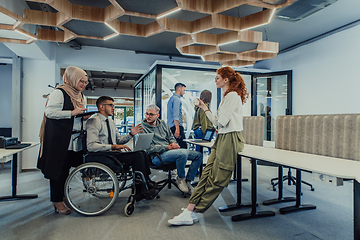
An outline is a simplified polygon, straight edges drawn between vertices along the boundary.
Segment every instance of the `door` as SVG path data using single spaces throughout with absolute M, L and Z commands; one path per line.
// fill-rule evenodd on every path
M 258 116 L 262 116 L 265 118 L 264 125 L 264 141 L 275 141 L 276 125 L 276 118 L 281 115 L 292 115 L 292 71 L 287 71 L 285 72 L 277 72 L 266 74 L 257 74 L 253 75 L 254 84 L 256 89 L 256 97 L 253 104 L 253 115 Z

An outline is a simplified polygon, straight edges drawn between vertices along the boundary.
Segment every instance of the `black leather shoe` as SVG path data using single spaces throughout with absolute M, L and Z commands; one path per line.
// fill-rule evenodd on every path
M 154 199 L 157 195 L 159 191 L 158 189 L 152 188 L 150 189 L 149 189 L 148 193 L 146 193 L 144 194 L 146 199 L 146 200 L 150 200 Z

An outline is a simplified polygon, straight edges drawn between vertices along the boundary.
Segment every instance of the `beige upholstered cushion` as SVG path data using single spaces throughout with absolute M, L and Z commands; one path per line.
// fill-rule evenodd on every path
M 247 117 L 243 117 L 243 128 L 244 128 L 242 133 L 246 144 L 261 146 L 263 146 L 264 123 L 264 117 L 262 116 L 245 116 Z
M 277 118 L 276 139 L 275 148 L 315 154 L 360 161 L 360 114 L 330 114 L 328 115 L 296 115 L 280 116 Z

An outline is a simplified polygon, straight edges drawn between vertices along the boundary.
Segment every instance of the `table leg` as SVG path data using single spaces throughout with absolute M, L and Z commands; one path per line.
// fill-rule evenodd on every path
M 259 218 L 266 217 L 275 216 L 275 212 L 271 211 L 262 211 L 258 212 L 256 209 L 257 203 L 257 160 L 255 159 L 251 159 L 251 189 L 252 207 L 252 211 L 249 213 L 241 214 L 232 216 L 232 221 L 238 221 L 250 219 L 255 218 Z
M 360 239 L 360 184 L 355 178 L 354 180 L 354 238 L 355 240 Z
M 250 207 L 253 205 L 249 204 L 242 204 L 241 201 L 242 183 L 242 161 L 241 156 L 238 155 L 237 160 L 236 166 L 236 170 L 237 176 L 236 175 L 237 183 L 237 200 L 236 204 L 228 205 L 220 207 L 219 206 L 219 211 L 222 212 L 238 209 L 245 207 Z
M 21 195 L 17 195 L 16 190 L 17 192 L 17 163 L 18 159 L 17 158 L 17 154 L 13 154 L 12 167 L 12 195 L 10 196 L 6 196 L 0 197 L 0 201 L 3 200 L 14 200 L 27 199 L 36 198 L 39 196 L 36 194 L 31 194 Z
M 307 210 L 316 209 L 316 206 L 314 205 L 301 205 L 301 170 L 297 169 L 296 170 L 296 202 L 295 206 L 291 206 L 278 209 L 280 210 L 278 211 L 282 214 L 304 210 Z
M 283 197 L 283 180 L 282 182 L 283 174 L 283 166 L 279 165 L 278 168 L 278 197 L 277 199 L 273 199 L 267 200 L 263 202 L 263 205 L 270 205 L 285 202 L 295 201 L 297 199 L 293 197 Z

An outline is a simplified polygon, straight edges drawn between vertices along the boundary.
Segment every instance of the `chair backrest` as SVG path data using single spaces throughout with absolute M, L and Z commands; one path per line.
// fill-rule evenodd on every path
M 325 114 L 323 115 L 296 115 L 278 116 L 276 123 L 276 133 L 275 148 L 314 154 L 360 161 L 360 114 Z
M 247 117 L 243 117 L 243 129 L 242 133 L 246 144 L 261 146 L 263 146 L 264 123 L 264 117 L 262 116 L 245 116 Z

